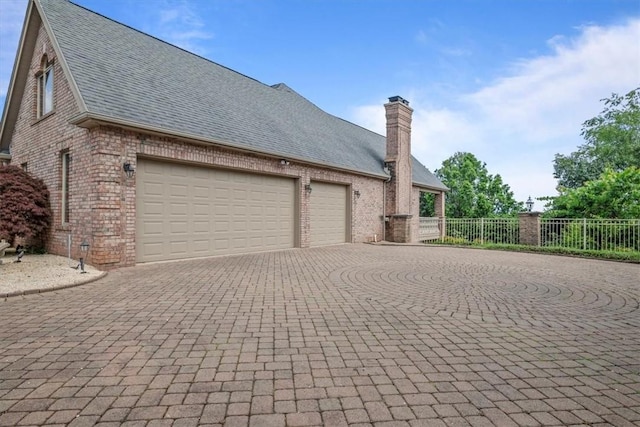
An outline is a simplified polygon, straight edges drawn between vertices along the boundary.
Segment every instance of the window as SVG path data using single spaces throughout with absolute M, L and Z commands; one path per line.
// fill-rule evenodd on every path
M 21 167 L 24 172 L 28 172 L 28 166 L 27 162 L 25 162 L 21 164 Z
M 54 75 L 52 63 L 46 64 L 46 56 L 43 60 L 44 65 L 43 70 L 37 77 L 38 85 L 38 117 L 41 117 L 53 111 L 53 93 Z
M 70 164 L 71 158 L 69 152 L 63 152 L 61 156 L 62 165 L 61 194 L 61 215 L 63 224 L 67 224 L 69 221 L 69 186 Z

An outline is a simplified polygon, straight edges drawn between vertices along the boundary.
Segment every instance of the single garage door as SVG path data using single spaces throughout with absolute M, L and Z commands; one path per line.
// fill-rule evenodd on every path
M 348 235 L 347 230 L 347 186 L 343 185 L 320 182 L 311 182 L 310 209 L 311 237 L 310 242 L 311 246 L 318 246 L 345 243 Z
M 227 254 L 246 253 L 294 247 L 295 185 L 294 179 L 188 165 L 147 160 L 139 160 L 137 170 L 136 207 L 137 211 L 136 230 L 136 256 L 138 262 L 145 262 Z

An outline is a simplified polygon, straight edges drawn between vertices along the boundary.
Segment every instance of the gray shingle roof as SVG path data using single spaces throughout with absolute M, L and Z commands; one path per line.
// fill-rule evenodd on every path
M 383 162 L 385 155 L 385 137 L 326 113 L 282 83 L 270 86 L 109 19 L 67 1 L 53 0 L 39 0 L 46 20 L 54 35 L 88 112 L 149 127 L 162 129 L 169 133 L 189 135 L 249 150 L 383 176 Z M 442 183 L 414 158 L 414 183 L 433 188 L 445 188 Z

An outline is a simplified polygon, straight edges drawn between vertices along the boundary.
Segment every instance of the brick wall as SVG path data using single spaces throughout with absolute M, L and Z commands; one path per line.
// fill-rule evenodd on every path
M 199 165 L 226 168 L 258 173 L 289 176 L 298 180 L 298 246 L 308 248 L 310 241 L 309 196 L 303 187 L 312 180 L 344 184 L 349 187 L 351 208 L 351 242 L 364 242 L 383 239 L 383 206 L 384 180 L 292 161 L 289 165 L 281 165 L 279 159 L 243 153 L 211 145 L 196 144 L 174 138 L 153 136 L 109 126 L 102 126 L 86 129 L 69 124 L 69 120 L 80 111 L 45 30 L 41 27 L 31 63 L 29 81 L 26 87 L 12 139 L 12 164 L 27 164 L 27 170 L 45 181 L 51 193 L 51 201 L 54 218 L 48 249 L 53 254 L 66 255 L 68 250 L 67 239 L 72 236 L 71 256 L 76 259 L 80 256 L 79 245 L 85 239 L 92 245 L 86 261 L 103 269 L 135 264 L 136 220 L 136 177 L 128 179 L 122 169 L 123 162 L 130 162 L 136 169 L 138 157 L 179 161 Z M 35 76 L 41 69 L 41 61 L 44 54 L 54 62 L 54 111 L 43 118 L 36 118 L 37 81 Z M 69 152 L 71 156 L 70 177 L 69 223 L 61 224 L 62 152 Z M 417 200 L 414 191 L 411 196 L 411 210 L 417 210 Z M 359 197 L 352 196 L 355 189 L 360 193 Z M 395 189 L 387 189 L 396 195 Z
M 292 162 L 288 165 L 281 165 L 280 160 L 257 155 L 249 155 L 213 146 L 191 144 L 177 139 L 146 135 L 111 127 L 100 127 L 91 131 L 95 146 L 99 147 L 96 159 L 100 159 L 101 172 L 97 174 L 96 185 L 103 191 L 94 209 L 95 214 L 97 247 L 100 251 L 99 265 L 131 265 L 135 263 L 135 241 L 136 195 L 135 178 L 127 179 L 122 171 L 122 164 L 127 160 L 137 169 L 137 157 L 161 160 L 175 160 L 196 165 L 229 168 L 243 171 L 288 176 L 299 179 L 297 199 L 299 200 L 299 247 L 308 247 L 310 243 L 310 218 L 309 211 L 310 197 L 303 187 L 311 181 L 323 181 L 348 185 L 351 192 L 358 190 L 361 197 L 351 197 L 351 242 L 372 241 L 375 234 L 380 240 L 382 232 L 382 202 L 383 180 Z
M 87 220 L 90 214 L 89 201 L 91 189 L 87 174 L 90 169 L 90 148 L 85 144 L 89 131 L 68 124 L 69 119 L 79 111 L 71 89 L 64 77 L 60 63 L 45 30 L 41 26 L 35 45 L 35 50 L 30 61 L 29 74 L 12 137 L 12 164 L 19 165 L 26 163 L 28 171 L 43 179 L 50 192 L 53 221 L 48 247 L 49 252 L 67 255 L 67 237 L 72 232 L 72 257 L 79 258 L 79 245 L 83 238 L 90 238 L 91 224 Z M 42 70 L 41 61 L 45 54 L 49 62 L 53 61 L 54 71 L 54 110 L 42 118 L 37 118 L 37 87 L 36 74 Z M 70 202 L 72 210 L 68 224 L 62 224 L 61 209 L 61 182 L 62 168 L 61 155 L 62 151 L 68 151 L 71 156 L 69 183 L 70 187 Z

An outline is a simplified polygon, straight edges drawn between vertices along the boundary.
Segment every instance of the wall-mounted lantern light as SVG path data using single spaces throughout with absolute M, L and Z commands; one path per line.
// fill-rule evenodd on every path
M 361 194 L 359 190 L 354 190 L 354 195 L 356 198 L 360 198 Z
M 126 174 L 128 178 L 132 178 L 134 176 L 135 172 L 135 170 L 131 164 L 132 163 L 126 162 L 123 165 L 123 169 Z
M 80 245 L 80 248 L 82 255 L 79 260 L 80 264 L 79 266 L 81 270 L 81 273 L 87 273 L 85 270 L 84 266 L 84 262 L 86 255 L 88 252 L 90 246 L 88 242 L 84 239 Z
M 528 212 L 531 212 L 533 207 L 534 203 L 530 196 L 529 196 L 526 202 L 526 204 Z
M 310 184 L 306 184 L 305 187 L 305 191 L 309 194 L 311 194 L 312 190 L 312 188 Z

